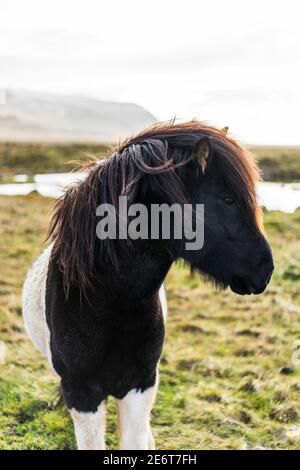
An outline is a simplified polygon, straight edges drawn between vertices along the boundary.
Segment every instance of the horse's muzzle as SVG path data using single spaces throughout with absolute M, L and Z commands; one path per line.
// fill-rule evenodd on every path
M 240 295 L 248 295 L 255 294 L 253 295 L 261 294 L 265 290 L 271 279 L 274 269 L 273 259 L 271 258 L 267 263 L 260 267 L 256 272 L 251 275 L 237 276 L 233 276 L 230 285 L 231 290 L 236 293 Z

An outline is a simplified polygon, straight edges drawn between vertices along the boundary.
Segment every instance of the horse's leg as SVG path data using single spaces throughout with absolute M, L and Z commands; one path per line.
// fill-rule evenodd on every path
M 69 410 L 73 421 L 78 450 L 105 450 L 105 397 L 102 392 L 100 386 L 97 387 L 89 382 L 81 381 L 72 381 L 65 379 L 61 381 L 64 399 Z
M 147 450 L 155 450 L 155 442 L 151 428 L 150 426 L 148 434 L 148 446 Z
M 86 412 L 78 411 L 74 408 L 70 409 L 70 413 L 73 420 L 77 445 L 78 450 L 105 450 L 105 405 L 103 401 L 98 407 L 96 412 Z
M 131 390 L 122 400 L 119 400 L 119 416 L 120 438 L 120 448 L 128 450 L 145 450 L 154 449 L 155 445 L 150 426 L 150 418 L 151 410 L 155 400 L 157 388 L 156 383 L 154 386 L 149 388 L 142 392 L 135 389 Z

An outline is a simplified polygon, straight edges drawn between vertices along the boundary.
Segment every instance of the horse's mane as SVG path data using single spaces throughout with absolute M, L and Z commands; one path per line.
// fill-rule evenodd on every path
M 63 274 L 64 286 L 67 295 L 72 287 L 77 286 L 84 294 L 92 285 L 95 274 L 95 260 L 104 256 L 114 267 L 118 268 L 118 259 L 115 240 L 98 240 L 96 233 L 96 208 L 102 203 L 117 205 L 119 195 L 127 195 L 129 204 L 134 203 L 137 193 L 141 187 L 145 188 L 144 181 L 152 189 L 159 193 L 165 202 L 186 202 L 186 197 L 178 169 L 191 160 L 193 146 L 199 138 L 206 136 L 210 138 L 211 145 L 218 163 L 219 171 L 245 211 L 256 227 L 260 227 L 260 212 L 257 204 L 255 187 L 259 177 L 258 169 L 254 160 L 249 152 L 221 130 L 198 121 L 194 120 L 184 123 L 171 122 L 155 124 L 120 144 L 106 160 L 90 159 L 78 169 L 88 171 L 85 179 L 70 187 L 62 197 L 56 201 L 53 215 L 50 226 L 49 235 L 55 238 L 52 257 L 59 266 Z M 143 185 L 138 184 L 142 180 Z

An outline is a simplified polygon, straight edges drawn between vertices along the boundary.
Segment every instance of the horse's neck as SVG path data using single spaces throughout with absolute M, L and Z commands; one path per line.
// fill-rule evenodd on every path
M 104 281 L 108 288 L 113 287 L 114 291 L 124 302 L 128 301 L 132 301 L 133 297 L 137 301 L 143 302 L 144 298 L 149 298 L 158 291 L 166 276 L 170 268 L 173 261 L 171 257 L 166 251 L 159 248 L 151 248 L 145 245 L 144 249 L 140 247 L 136 252 L 134 250 L 130 253 L 124 255 L 120 261 L 120 266 L 119 271 L 115 272 L 111 271 Z M 101 279 L 101 265 L 99 275 Z

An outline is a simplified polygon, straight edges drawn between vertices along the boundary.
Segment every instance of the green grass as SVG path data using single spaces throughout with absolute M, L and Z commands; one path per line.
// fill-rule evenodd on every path
M 36 173 L 63 172 L 71 170 L 74 166 L 72 161 L 86 158 L 87 154 L 93 154 L 99 156 L 107 156 L 110 150 L 110 146 L 105 144 L 56 144 L 46 143 L 42 144 L 32 143 L 8 143 L 2 142 L 0 145 L 0 179 L 5 182 L 10 180 L 13 174 L 21 174 L 25 173 L 31 175 Z M 253 147 L 252 151 L 255 157 L 259 162 L 265 180 L 274 181 L 300 181 L 300 148 L 278 147 Z
M 255 147 L 251 149 L 261 168 L 263 177 L 267 181 L 272 181 L 293 182 L 300 181 L 300 147 Z
M 5 181 L 15 174 L 28 174 L 60 172 L 66 172 L 71 170 L 74 166 L 74 160 L 80 160 L 86 158 L 90 154 L 96 155 L 100 157 L 107 156 L 109 152 L 110 146 L 105 144 L 74 144 L 28 143 L 10 143 L 0 142 L 0 177 Z
M 275 275 L 267 291 L 262 296 L 242 298 L 228 292 L 216 292 L 210 285 L 192 277 L 183 265 L 174 266 L 167 278 L 167 288 L 169 307 L 166 342 L 160 368 L 160 384 L 157 401 L 154 407 L 152 422 L 158 449 L 250 449 L 255 448 L 296 449 L 300 447 L 300 407 L 299 403 L 300 381 L 300 370 L 292 361 L 294 342 L 300 338 L 299 274 L 300 270 L 300 210 L 291 215 L 275 212 L 266 214 L 265 223 L 274 251 L 276 266 Z M 0 202 L 0 337 L 7 347 L 7 363 L 0 366 L 0 449 L 69 449 L 75 446 L 73 429 L 66 409 L 57 407 L 57 379 L 41 356 L 30 343 L 24 331 L 21 316 L 20 292 L 25 273 L 41 249 L 47 226 L 47 214 L 52 200 L 35 195 L 24 197 L 1 197 Z M 109 448 L 118 448 L 115 400 L 110 398 L 107 428 L 107 443 Z

